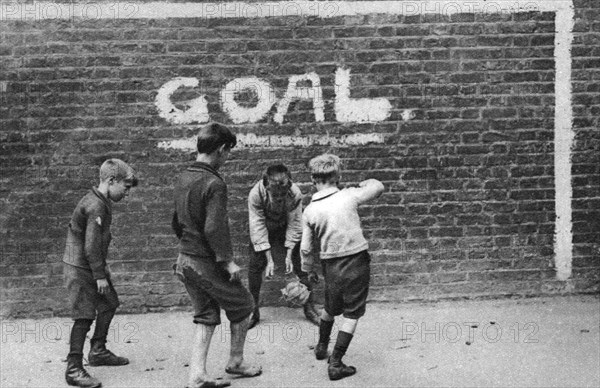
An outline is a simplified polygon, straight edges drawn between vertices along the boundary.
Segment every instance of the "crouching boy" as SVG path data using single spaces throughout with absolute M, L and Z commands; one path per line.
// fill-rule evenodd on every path
M 128 195 L 130 188 L 137 186 L 137 179 L 133 169 L 120 159 L 109 159 L 100 166 L 100 181 L 98 187 L 94 187 L 80 200 L 73 213 L 68 229 L 65 252 L 63 258 L 65 279 L 74 322 L 70 336 L 70 348 L 67 359 L 66 380 L 67 384 L 83 387 L 101 387 L 101 382 L 87 373 L 82 364 L 83 350 L 86 336 L 94 320 L 96 325 L 91 344 L 88 360 L 90 366 L 108 365 L 112 366 L 125 365 L 129 363 L 127 358 L 117 356 L 105 347 L 110 324 L 119 305 L 118 297 L 112 283 L 106 260 L 111 237 L 110 228 L 112 217 L 112 202 L 119 202 Z
M 298 186 L 292 182 L 291 174 L 286 166 L 278 163 L 267 168 L 262 180 L 256 183 L 250 192 L 248 199 L 250 237 L 252 254 L 249 265 L 249 288 L 254 300 L 255 308 L 250 322 L 249 329 L 257 325 L 260 319 L 259 298 L 264 272 L 268 278 L 274 275 L 275 267 L 272 252 L 286 251 L 285 265 L 287 274 L 294 272 L 310 292 L 308 299 L 303 306 L 305 317 L 315 325 L 319 325 L 319 314 L 314 307 L 312 291 L 314 283 L 308 279 L 308 274 L 301 271 L 300 254 L 301 223 L 302 211 L 302 194 Z
M 356 368 L 343 364 L 342 359 L 353 337 L 359 318 L 364 315 L 369 286 L 370 272 L 370 257 L 367 250 L 369 245 L 363 235 L 357 210 L 358 206 L 381 195 L 384 189 L 383 184 L 375 179 L 364 180 L 358 187 L 339 190 L 338 185 L 340 178 L 340 158 L 330 154 L 323 154 L 311 160 L 309 166 L 313 183 L 317 190 L 303 215 L 303 223 L 301 246 L 302 269 L 314 276 L 313 265 L 313 246 L 319 251 L 325 282 L 325 304 L 321 316 L 319 331 L 319 341 L 315 348 L 316 358 L 320 360 L 328 357 L 328 346 L 335 316 L 343 314 L 344 320 L 340 328 L 333 351 L 329 359 L 328 374 L 330 380 L 337 380 L 356 374 Z

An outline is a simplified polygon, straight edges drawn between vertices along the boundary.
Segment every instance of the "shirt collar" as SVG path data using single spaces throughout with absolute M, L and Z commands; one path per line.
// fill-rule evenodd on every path
M 330 187 L 317 192 L 312 196 L 312 201 L 316 201 L 321 200 L 334 194 L 340 191 L 337 187 Z
M 103 194 L 95 187 L 94 188 L 93 186 L 92 191 L 96 196 L 102 200 L 102 201 L 110 211 L 111 209 L 111 204 L 107 197 Z
M 206 163 L 195 161 L 189 168 L 188 166 L 188 171 L 207 171 L 211 173 L 220 179 L 223 180 L 222 178 L 217 171 L 213 167 Z

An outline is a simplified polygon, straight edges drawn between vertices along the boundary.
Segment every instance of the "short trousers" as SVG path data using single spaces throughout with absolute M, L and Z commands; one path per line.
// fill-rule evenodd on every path
M 324 308 L 327 313 L 332 316 L 336 316 L 343 314 L 344 317 L 352 319 L 358 319 L 364 315 L 366 310 L 366 303 L 369 289 L 370 277 L 370 256 L 367 250 L 355 254 L 338 258 L 321 260 L 325 281 L 325 303 Z
M 190 297 L 194 310 L 194 323 L 202 324 L 210 326 L 221 324 L 220 309 L 224 309 L 229 322 L 237 323 L 248 317 L 254 309 L 254 302 L 250 293 L 241 282 L 230 282 L 229 273 L 211 258 L 202 258 L 192 257 L 181 253 L 174 267 L 175 273 L 183 283 Z
M 64 278 L 71 310 L 72 319 L 90 319 L 92 320 L 96 318 L 96 314 L 111 310 L 116 310 L 120 304 L 116 290 L 114 288 L 110 278 L 107 278 L 109 285 L 109 292 L 105 295 L 100 294 L 97 289 L 97 283 L 90 270 L 70 265 L 71 264 L 64 264 Z

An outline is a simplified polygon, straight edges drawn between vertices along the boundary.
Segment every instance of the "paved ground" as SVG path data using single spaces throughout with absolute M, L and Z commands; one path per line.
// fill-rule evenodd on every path
M 267 387 L 432 387 L 441 386 L 464 387 L 600 387 L 600 300 L 593 296 L 572 297 L 437 303 L 431 304 L 369 304 L 366 317 L 361 320 L 345 361 L 357 367 L 358 375 L 336 382 L 329 382 L 326 373 L 326 361 L 315 361 L 311 348 L 316 339 L 317 329 L 302 319 L 301 310 L 285 308 L 266 308 L 262 311 L 265 323 L 249 332 L 245 358 L 263 364 L 264 374 L 256 379 L 232 379 L 232 387 L 256 386 Z M 89 367 L 90 371 L 104 383 L 103 387 L 182 387 L 186 382 L 190 349 L 189 338 L 194 329 L 189 313 L 173 313 L 117 316 L 109 342 L 112 350 L 131 359 L 131 364 L 123 367 Z M 63 377 L 71 320 L 55 318 L 40 320 L 2 320 L 0 387 L 66 387 Z M 226 325 L 216 331 L 211 348 L 209 368 L 216 374 L 231 378 L 224 371 L 230 336 Z

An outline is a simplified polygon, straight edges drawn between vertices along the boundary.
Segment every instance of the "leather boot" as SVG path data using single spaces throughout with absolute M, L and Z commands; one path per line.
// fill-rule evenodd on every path
M 328 368 L 328 375 L 330 380 L 338 380 L 354 375 L 356 372 L 356 368 L 352 366 L 345 365 L 341 360 L 332 360 L 330 357 Z
M 89 375 L 87 371 L 83 367 L 82 356 L 69 356 L 67 359 L 67 366 L 65 374 L 65 378 L 68 385 L 81 387 L 88 388 L 97 388 L 102 386 L 101 382 L 97 379 Z
M 303 308 L 305 317 L 312 323 L 318 326 L 320 323 L 320 315 L 316 310 L 314 305 L 312 301 L 308 301 L 304 304 Z
M 90 366 L 120 366 L 129 364 L 129 360 L 126 358 L 117 356 L 106 348 L 104 344 L 98 343 L 92 344 L 92 346 L 88 355 L 88 362 Z

